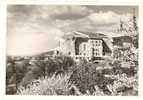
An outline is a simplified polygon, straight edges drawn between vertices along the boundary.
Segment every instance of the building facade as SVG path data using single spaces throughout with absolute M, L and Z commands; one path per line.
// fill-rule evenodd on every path
M 92 58 L 102 58 L 106 56 L 111 56 L 112 52 L 112 41 L 110 41 L 110 40 L 106 35 L 99 33 L 83 32 L 79 32 L 79 31 L 77 32 L 71 32 L 64 36 L 63 38 L 64 42 L 60 42 L 60 46 L 58 47 L 60 47 L 59 51 L 63 53 L 65 55 L 73 57 L 75 59 L 80 59 L 84 58 L 90 60 Z

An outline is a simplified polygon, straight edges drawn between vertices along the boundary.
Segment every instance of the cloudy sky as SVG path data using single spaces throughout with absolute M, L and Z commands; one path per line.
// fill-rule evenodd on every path
M 133 8 L 135 8 L 136 14 L 137 17 L 137 7 L 131 6 L 92 6 L 94 5 L 87 6 L 81 5 L 83 6 L 68 6 L 70 5 L 64 6 L 65 5 L 60 6 L 56 6 L 50 5 L 52 6 L 32 5 L 9 5 L 7 9 L 7 33 L 8 31 L 7 38 L 7 54 L 10 55 L 31 55 L 43 52 L 50 50 L 54 48 L 58 45 L 58 42 L 61 37 L 68 32 L 73 31 L 81 31 L 104 32 L 109 33 L 108 35 L 115 32 L 119 27 L 119 25 L 120 19 L 124 21 L 128 21 L 131 17 L 133 13 Z

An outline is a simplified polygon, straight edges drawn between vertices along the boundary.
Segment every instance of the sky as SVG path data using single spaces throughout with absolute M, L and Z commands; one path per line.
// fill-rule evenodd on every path
M 135 8 L 135 14 L 138 18 L 138 11 L 137 7 L 133 6 L 106 6 L 84 5 L 76 5 L 78 6 L 70 5 L 60 5 L 62 6 L 54 5 L 8 5 L 7 10 L 7 55 L 22 56 L 33 55 L 44 52 L 48 51 L 57 47 L 59 42 L 59 41 L 63 35 L 69 32 L 74 31 L 78 31 L 99 32 L 104 32 L 108 33 L 109 36 L 113 34 L 110 33 L 115 33 L 119 27 L 120 20 L 127 21 L 132 17 L 133 12 L 133 8 Z

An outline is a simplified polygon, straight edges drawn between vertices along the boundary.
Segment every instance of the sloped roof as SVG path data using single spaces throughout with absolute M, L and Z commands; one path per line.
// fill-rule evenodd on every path
M 102 33 L 97 33 L 95 32 L 96 33 L 92 32 L 79 31 L 73 31 L 75 32 L 71 32 L 65 35 L 64 37 L 80 37 L 93 38 L 107 38 L 107 35 L 106 35 Z
M 109 47 L 112 52 L 113 50 L 113 46 L 112 39 L 104 39 L 106 38 L 103 39 L 108 47 L 108 49 Z
M 90 38 L 106 38 L 107 36 L 105 34 L 101 33 L 88 32 L 83 31 L 85 32 L 81 31 L 76 31 L 78 32 L 86 35 Z

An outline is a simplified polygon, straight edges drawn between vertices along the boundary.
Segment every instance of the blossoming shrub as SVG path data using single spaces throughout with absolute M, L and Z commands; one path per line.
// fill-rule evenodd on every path
M 127 77 L 127 76 L 124 72 L 123 74 L 113 75 L 105 76 L 107 77 L 111 77 L 109 78 L 115 79 L 114 83 L 109 85 L 107 85 L 108 89 L 111 91 L 111 95 L 123 95 L 128 96 L 128 95 L 132 96 L 130 95 L 134 96 L 132 95 L 138 95 L 138 78 L 136 73 L 136 75 L 131 77 Z

